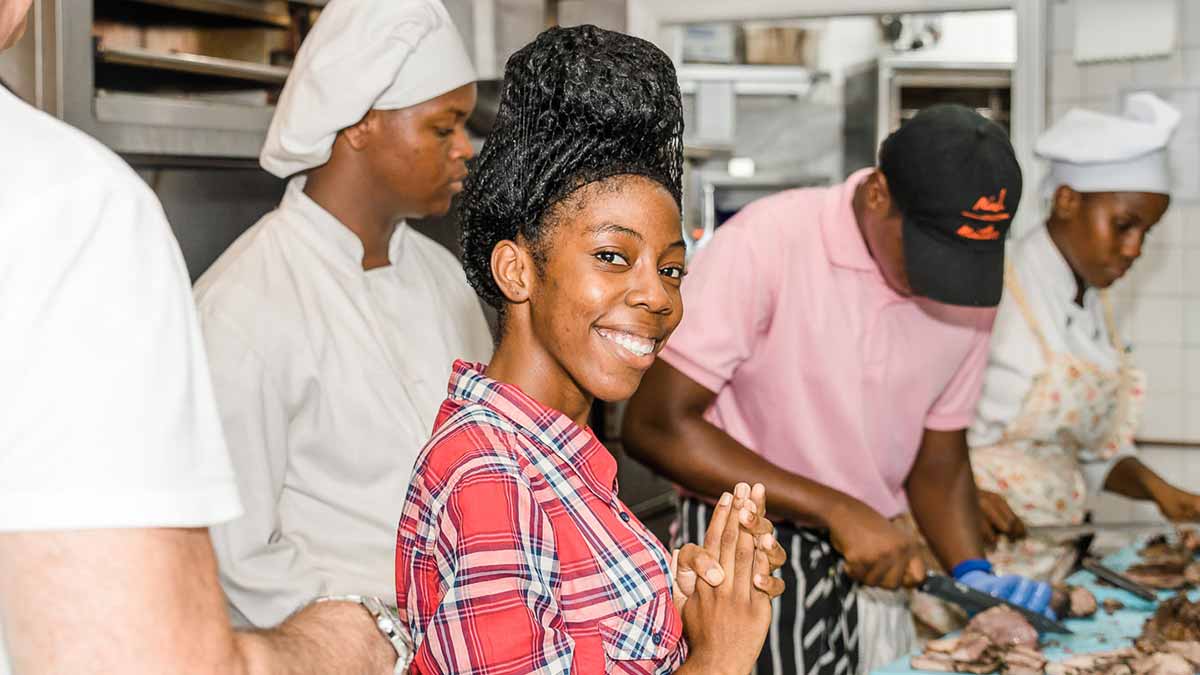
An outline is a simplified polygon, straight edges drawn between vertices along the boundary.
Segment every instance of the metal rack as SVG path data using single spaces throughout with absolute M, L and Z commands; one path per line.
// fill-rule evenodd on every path
M 251 164 L 259 151 L 273 112 L 273 102 L 289 73 L 290 59 L 308 25 L 313 9 L 326 4 L 323 0 L 36 0 L 36 7 L 30 29 L 33 34 L 32 77 L 34 91 L 25 93 L 36 105 L 100 140 L 119 153 L 149 164 L 157 159 L 174 165 L 217 161 Z M 174 49 L 163 36 L 179 37 L 183 44 L 217 45 L 213 50 Z M 161 40 L 154 49 L 137 43 L 154 29 Z M 238 58 L 221 53 L 222 47 Z
M 941 102 L 956 102 L 973 107 L 982 115 L 999 123 L 1007 129 L 1010 125 L 1012 68 L 1012 62 L 985 61 L 977 62 L 904 58 L 883 58 L 880 63 L 877 128 L 878 138 L 884 138 L 924 107 Z

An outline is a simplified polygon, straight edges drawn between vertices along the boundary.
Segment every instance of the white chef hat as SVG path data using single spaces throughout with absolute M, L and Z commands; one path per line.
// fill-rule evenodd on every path
M 1051 162 L 1050 170 L 1043 187 L 1044 196 L 1051 196 L 1058 186 L 1066 185 L 1080 192 L 1145 192 L 1169 194 L 1171 182 L 1167 156 L 1167 144 L 1181 117 L 1179 111 L 1150 92 L 1139 92 L 1127 96 L 1123 116 L 1117 116 L 1076 108 L 1069 111 L 1038 138 L 1035 147 L 1036 155 Z
M 282 178 L 323 164 L 329 159 L 336 133 L 360 121 L 369 109 L 400 109 L 426 101 L 478 79 L 464 45 L 441 0 L 331 0 L 302 44 L 282 92 L 260 156 L 261 167 Z

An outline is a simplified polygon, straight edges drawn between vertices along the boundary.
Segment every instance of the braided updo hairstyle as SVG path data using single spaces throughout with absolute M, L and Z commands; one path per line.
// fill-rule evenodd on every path
M 463 263 L 468 280 L 480 296 L 492 306 L 503 310 L 504 298 L 491 273 L 491 254 L 498 241 L 522 238 L 536 249 L 553 222 L 552 208 L 581 187 L 616 176 L 639 175 L 661 184 L 680 205 L 681 195 L 683 121 L 680 92 L 674 67 L 667 55 L 646 40 L 588 25 L 566 28 L 550 28 L 508 59 L 497 118 L 491 133 L 465 181 L 461 202 Z

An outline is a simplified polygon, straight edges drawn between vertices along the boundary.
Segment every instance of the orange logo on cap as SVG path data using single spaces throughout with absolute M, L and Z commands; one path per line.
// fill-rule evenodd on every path
M 1002 188 L 996 197 L 980 196 L 969 211 L 965 210 L 960 213 L 965 217 L 986 222 L 995 222 L 1007 220 L 1011 217 L 1005 210 L 1004 201 L 1006 197 L 1006 188 Z M 972 211 L 982 212 L 984 213 L 972 213 Z
M 961 237 L 974 240 L 994 240 L 1000 238 L 1000 232 L 994 227 L 990 225 L 978 230 L 967 224 L 964 224 L 955 232 Z
M 1009 220 L 1011 216 L 1006 212 L 1004 203 L 1007 192 L 1006 188 L 1002 188 L 997 196 L 980 196 L 969 210 L 962 211 L 961 215 L 976 221 L 989 222 L 999 222 Z M 961 237 L 974 240 L 994 240 L 1000 238 L 1001 234 L 992 224 L 978 229 L 969 224 L 964 224 L 955 232 Z

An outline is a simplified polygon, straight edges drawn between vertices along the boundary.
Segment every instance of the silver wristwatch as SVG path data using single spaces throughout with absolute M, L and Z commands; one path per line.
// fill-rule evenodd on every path
M 407 631 L 402 624 L 396 611 L 384 604 L 379 598 L 355 595 L 343 595 L 339 596 L 325 596 L 317 598 L 315 602 L 336 601 L 354 602 L 364 607 L 372 616 L 377 628 L 393 647 L 397 654 L 397 661 L 393 671 L 393 675 L 404 675 L 407 671 L 415 652 L 413 643 Z

